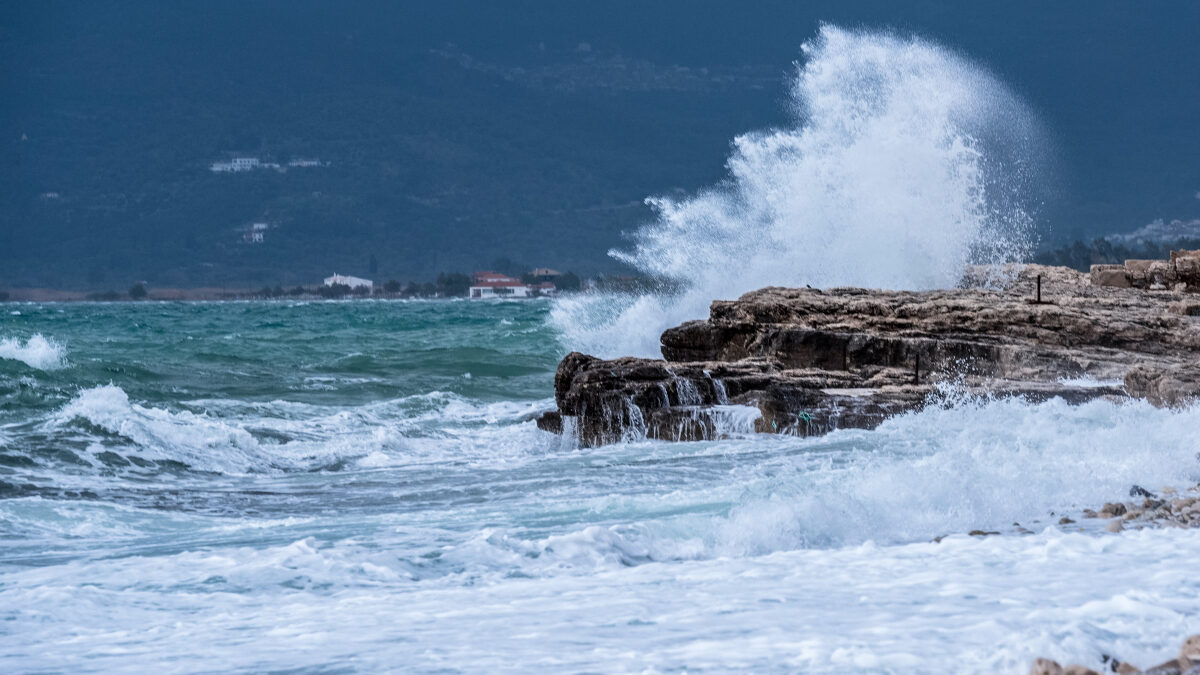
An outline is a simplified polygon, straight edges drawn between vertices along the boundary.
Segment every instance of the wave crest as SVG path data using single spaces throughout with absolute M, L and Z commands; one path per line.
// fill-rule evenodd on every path
M 1035 117 L 1018 98 L 986 70 L 947 49 L 923 39 L 876 32 L 846 30 L 827 25 L 802 49 L 806 60 L 798 69 L 792 90 L 793 124 L 787 128 L 745 134 L 734 139 L 727 181 L 687 199 L 650 198 L 659 220 L 637 232 L 634 249 L 609 254 L 650 276 L 672 280 L 686 290 L 676 296 L 644 299 L 580 298 L 561 301 L 553 317 L 569 346 L 608 356 L 626 353 L 656 355 L 658 332 L 684 320 L 702 317 L 711 299 L 734 297 L 762 286 L 857 286 L 898 289 L 953 287 L 968 264 L 1022 260 L 1032 249 L 1032 219 L 1021 203 L 1040 134 Z
M 61 344 L 38 333 L 30 337 L 23 343 L 17 338 L 12 337 L 0 339 L 0 359 L 6 359 L 20 361 L 32 368 L 46 371 L 60 369 L 66 367 L 66 348 Z

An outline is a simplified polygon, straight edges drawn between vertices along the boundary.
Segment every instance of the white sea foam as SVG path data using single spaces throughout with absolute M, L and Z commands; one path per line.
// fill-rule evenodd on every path
M 893 419 L 874 431 L 845 431 L 810 439 L 751 434 L 716 443 L 643 442 L 556 453 L 535 447 L 542 434 L 521 420 L 534 404 L 484 403 L 440 392 L 341 411 L 289 402 L 207 403 L 225 417 L 165 411 L 134 404 L 115 386 L 86 391 L 64 411 L 155 447 L 171 447 L 188 456 L 212 453 L 237 466 L 225 445 L 243 443 L 233 429 L 278 423 L 280 432 L 311 435 L 309 449 L 360 428 L 390 417 L 419 417 L 422 435 L 400 450 L 375 450 L 341 478 L 294 474 L 262 484 L 265 492 L 328 490 L 324 509 L 214 514 L 30 498 L 2 500 L 0 522 L 20 537 L 9 558 L 58 556 L 51 564 L 11 565 L 0 571 L 0 615 L 11 629 L 0 638 L 1 663 L 10 670 L 148 668 L 172 659 L 172 668 L 186 670 L 314 669 L 352 659 L 361 667 L 501 671 L 538 663 L 553 670 L 714 670 L 1018 672 L 1040 655 L 1099 667 L 1102 652 L 1146 664 L 1162 662 L 1186 635 L 1200 630 L 1200 589 L 1193 570 L 1200 544 L 1192 531 L 1077 532 L 1057 519 L 1126 495 L 1131 486 L 1193 485 L 1200 473 L 1191 431 L 1200 425 L 1200 409 L 1172 411 L 1132 404 L 964 400 Z M 274 448 L 261 440 L 243 447 L 260 467 L 302 447 L 295 441 Z M 423 474 L 384 473 L 398 455 L 428 458 Z M 1004 535 L 979 539 L 962 534 L 974 528 L 1002 530 Z M 356 504 L 373 495 L 389 506 L 365 512 Z M 1014 520 L 1037 533 L 1016 536 Z
M 978 529 L 1014 532 L 1014 522 L 1036 531 L 1055 524 L 1063 514 L 1078 518 L 1081 510 L 1127 496 L 1133 484 L 1156 489 L 1168 485 L 1182 487 L 1200 482 L 1200 460 L 1188 432 L 1200 424 L 1200 408 L 1167 412 L 1142 403 L 1119 405 L 1102 401 L 1074 407 L 1058 399 L 1035 405 L 1012 399 L 934 408 L 893 419 L 874 431 L 845 431 L 810 440 L 761 435 L 712 445 L 740 468 L 715 485 L 695 480 L 662 493 L 630 494 L 615 503 L 606 492 L 578 504 L 604 522 L 606 513 L 678 511 L 682 516 L 602 526 L 590 523 L 571 532 L 533 541 L 502 531 L 486 531 L 463 553 L 448 554 L 466 560 L 519 561 L 525 575 L 568 569 L 591 573 L 596 567 L 716 557 L 747 557 L 794 549 L 839 547 L 867 542 L 900 544 Z M 630 458 L 663 461 L 679 456 L 674 444 L 646 443 L 609 448 L 605 464 L 616 469 Z M 697 514 L 717 508 L 718 514 Z
M 281 470 L 303 470 L 323 467 L 344 459 L 363 456 L 371 449 L 363 443 L 364 438 L 373 439 L 375 447 L 392 440 L 386 429 L 376 427 L 358 428 L 359 433 L 347 438 L 328 437 L 280 442 L 261 441 L 251 432 L 237 423 L 184 410 L 176 412 L 132 403 L 120 387 L 108 385 L 84 390 L 53 417 L 49 424 L 59 426 L 81 420 L 132 442 L 132 447 L 117 447 L 146 460 L 167 460 L 181 462 L 196 470 L 236 473 Z M 93 446 L 98 451 L 113 449 L 107 442 Z
M 1058 521 L 1058 517 L 1127 496 L 1136 483 L 1156 490 L 1163 485 L 1186 486 L 1200 481 L 1200 461 L 1187 431 L 1200 423 L 1200 408 L 1170 413 L 1139 402 L 1122 406 L 1100 401 L 1073 407 L 1058 399 L 1037 405 L 1011 400 L 937 408 L 893 419 L 874 432 L 853 431 L 835 434 L 809 451 L 776 463 L 774 475 L 804 475 L 799 479 L 770 478 L 753 485 L 726 518 L 719 520 L 709 539 L 719 553 L 744 555 L 793 547 L 844 545 L 870 540 L 893 543 L 925 539 L 949 533 L 986 529 L 1011 532 L 1015 521 L 1035 530 Z M 870 450 L 845 452 L 835 449 L 846 444 Z
M 23 342 L 19 339 L 11 337 L 0 339 L 0 359 L 8 359 L 20 361 L 32 368 L 40 370 L 57 370 L 66 366 L 66 350 L 63 345 L 38 333 L 32 336 Z
M 659 213 L 659 221 L 639 231 L 634 249 L 612 254 L 649 275 L 678 281 L 685 288 L 678 296 L 617 299 L 592 295 L 558 300 L 552 318 L 568 346 L 604 356 L 657 354 L 657 335 L 668 326 L 703 316 L 712 299 L 731 299 L 747 291 L 769 285 L 857 286 L 913 289 L 954 286 L 967 263 L 1018 260 L 1030 251 L 1031 218 L 1016 198 L 1036 157 L 1038 125 L 1024 104 L 986 70 L 927 40 L 824 26 L 816 39 L 804 45 L 804 63 L 797 72 L 792 91 L 795 122 L 788 128 L 746 134 L 735 139 L 727 182 L 679 202 L 665 197 L 648 200 Z
M 1183 637 L 1200 630 L 1200 587 L 1190 563 L 1200 556 L 1200 540 L 1187 531 L 1169 530 L 1096 537 L 1047 531 L 1026 537 L 950 538 L 942 542 L 883 547 L 868 544 L 831 551 L 793 551 L 754 559 L 734 558 L 609 568 L 593 574 L 530 580 L 518 576 L 466 584 L 416 584 L 385 550 L 348 541 L 329 545 L 311 537 L 264 547 L 239 546 L 155 556 L 103 556 L 6 572 L 0 599 L 8 629 L 0 636 L 5 665 L 14 670 L 152 670 L 317 670 L 348 661 L 365 670 L 387 670 L 399 663 L 413 670 L 522 671 L 532 664 L 555 671 L 655 672 L 659 670 L 849 672 L 1025 672 L 1037 655 L 1102 668 L 1102 654 L 1115 654 L 1139 664 L 1159 663 L 1173 655 Z
M 553 400 L 479 402 L 448 392 L 433 392 L 351 407 L 323 406 L 285 401 L 250 402 L 221 399 L 187 401 L 185 410 L 173 411 L 133 403 L 120 387 L 109 385 L 84 390 L 46 422 L 56 430 L 83 421 L 119 438 L 98 437 L 88 445 L 92 456 L 108 451 L 147 460 L 181 462 L 196 470 L 235 474 L 251 472 L 303 471 L 339 465 L 350 460 L 365 468 L 427 466 L 450 461 L 469 466 L 507 465 L 535 459 L 549 442 L 531 423 L 535 413 L 552 407 Z

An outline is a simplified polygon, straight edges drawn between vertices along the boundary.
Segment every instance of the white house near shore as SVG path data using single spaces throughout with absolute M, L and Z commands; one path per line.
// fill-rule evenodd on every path
M 227 161 L 218 161 L 210 164 L 209 170 L 216 173 L 234 173 L 251 171 L 263 169 L 274 169 L 280 171 L 287 170 L 276 162 L 263 161 L 257 157 L 235 157 Z M 328 162 L 323 162 L 315 158 L 294 158 L 287 163 L 287 167 L 298 168 L 327 166 Z
M 210 165 L 210 170 L 214 172 L 239 172 L 255 170 L 263 166 L 262 162 L 256 157 L 237 157 L 227 162 L 215 162 Z
M 469 291 L 469 297 L 474 299 L 530 297 L 530 288 L 519 280 L 497 272 L 483 271 L 475 273 L 473 283 Z
M 527 284 L 518 279 L 499 273 L 487 271 L 475 272 L 473 283 L 469 290 L 469 298 L 474 299 L 503 298 L 526 298 L 538 295 L 549 295 L 554 293 L 556 287 L 551 283 Z
M 343 285 L 353 289 L 364 287 L 369 290 L 373 289 L 373 281 L 357 277 L 336 274 L 324 279 L 324 286 Z

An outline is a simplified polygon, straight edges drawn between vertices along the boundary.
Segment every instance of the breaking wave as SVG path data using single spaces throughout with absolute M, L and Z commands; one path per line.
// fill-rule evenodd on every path
M 0 359 L 6 359 L 20 361 L 32 368 L 40 370 L 53 370 L 60 369 L 66 366 L 66 351 L 65 347 L 39 333 L 34 335 L 23 343 L 17 338 L 8 338 L 0 339 Z
M 83 441 L 91 460 L 109 465 L 146 467 L 166 463 L 183 464 L 188 470 L 233 474 L 328 470 L 352 463 L 362 467 L 411 466 L 451 461 L 480 466 L 524 460 L 529 453 L 530 436 L 537 433 L 528 420 L 552 401 L 522 402 L 503 401 L 486 403 L 439 391 L 353 407 L 326 407 L 282 401 L 248 402 L 213 399 L 188 402 L 184 410 L 169 410 L 133 402 L 121 387 L 109 384 L 84 390 L 49 418 L 42 428 L 63 441 Z M 462 437 L 453 447 L 446 447 L 445 437 Z
M 1156 490 L 1167 485 L 1182 488 L 1200 479 L 1200 463 L 1187 431 L 1200 422 L 1200 407 L 1168 412 L 1142 402 L 1123 404 L 1100 401 L 1075 406 L 1058 399 L 1034 405 L 1018 399 L 965 402 L 946 408 L 933 408 L 892 419 L 874 431 L 844 431 L 816 439 L 764 438 L 722 441 L 721 451 L 732 457 L 746 451 L 738 484 L 697 486 L 627 500 L 614 507 L 608 496 L 595 497 L 578 505 L 602 521 L 608 509 L 680 514 L 618 525 L 595 524 L 533 540 L 502 530 L 484 530 L 460 551 L 445 554 L 464 564 L 519 565 L 525 575 L 676 560 L 749 557 L 790 550 L 839 548 L 873 542 L 884 546 L 925 541 L 944 535 L 962 535 L 977 528 L 1012 534 L 1018 525 L 1034 533 L 1052 527 L 1074 532 L 1082 524 L 1095 529 L 1104 521 L 1058 522 L 1063 515 L 1079 520 L 1081 511 L 1127 495 L 1134 484 Z M 644 453 L 648 448 L 635 446 L 626 451 Z M 767 443 L 773 452 L 760 454 Z
M 762 286 L 858 286 L 903 289 L 954 287 L 967 264 L 1021 260 L 1032 250 L 1032 217 L 1022 203 L 1042 145 L 1037 120 L 1022 101 L 985 69 L 930 41 L 888 33 L 847 30 L 827 25 L 803 47 L 804 63 L 798 67 L 791 93 L 794 123 L 787 128 L 748 133 L 734 139 L 727 181 L 683 200 L 650 198 L 659 219 L 636 234 L 634 249 L 609 253 L 649 276 L 671 281 L 683 290 L 670 296 L 564 298 L 552 315 L 568 346 L 607 356 L 621 354 L 656 355 L 660 330 L 688 319 L 701 318 L 712 299 L 729 299 Z
M 119 437 L 117 441 L 99 439 L 91 445 L 93 451 L 118 451 L 122 456 L 156 462 L 180 462 L 195 470 L 225 473 L 239 473 L 277 469 L 307 469 L 333 463 L 339 458 L 336 448 L 318 448 L 308 444 L 302 450 L 291 444 L 263 443 L 247 430 L 217 418 L 185 411 L 176 412 L 134 404 L 120 387 L 109 385 L 84 390 L 61 410 L 52 421 L 54 426 L 82 423 L 93 429 Z

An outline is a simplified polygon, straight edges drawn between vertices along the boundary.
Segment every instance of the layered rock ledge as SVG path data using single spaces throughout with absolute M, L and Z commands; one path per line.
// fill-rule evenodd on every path
M 661 334 L 662 359 L 631 358 L 603 359 L 573 352 L 561 361 L 554 380 L 557 409 L 538 418 L 539 428 L 573 435 L 586 446 L 644 437 L 668 440 L 712 440 L 731 430 L 813 435 L 839 428 L 873 428 L 889 417 L 937 402 L 951 383 L 956 394 L 1024 397 L 1035 401 L 1059 397 L 1076 404 L 1098 398 L 1144 398 L 1158 406 L 1185 406 L 1200 393 L 1200 299 L 1190 272 L 1200 252 L 1177 252 L 1170 262 L 1172 285 L 1111 285 L 1113 276 L 1107 268 L 1090 275 L 1065 268 L 1032 265 L 1009 269 L 999 284 L 992 276 L 995 270 L 971 269 L 961 288 L 918 292 L 884 291 L 855 288 L 803 289 L 769 287 L 748 293 L 734 301 L 713 301 L 708 319 L 684 323 Z M 1187 275 L 1176 273 L 1176 260 L 1183 260 Z

